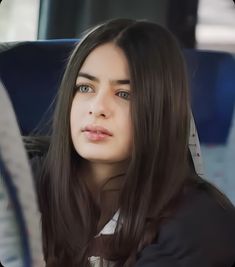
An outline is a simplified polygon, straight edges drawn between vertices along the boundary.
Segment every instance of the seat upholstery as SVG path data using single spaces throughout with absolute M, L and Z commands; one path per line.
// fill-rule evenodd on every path
M 27 135 L 37 126 L 43 115 L 47 110 L 56 94 L 64 69 L 66 63 L 70 55 L 70 53 L 74 45 L 77 40 L 59 40 L 57 41 L 47 41 L 25 42 L 4 44 L 0 44 L 0 76 L 9 94 L 15 110 L 18 119 L 22 134 Z

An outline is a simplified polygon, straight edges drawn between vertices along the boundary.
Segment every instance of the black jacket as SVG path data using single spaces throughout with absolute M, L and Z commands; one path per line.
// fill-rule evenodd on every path
M 191 189 L 184 195 L 180 206 L 172 219 L 161 226 L 158 238 L 153 244 L 145 248 L 141 253 L 138 261 L 135 267 L 230 267 L 235 266 L 235 209 L 232 207 L 223 208 L 214 197 L 200 189 Z

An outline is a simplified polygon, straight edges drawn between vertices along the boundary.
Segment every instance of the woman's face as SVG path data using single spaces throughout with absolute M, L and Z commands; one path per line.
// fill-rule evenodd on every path
M 70 117 L 72 141 L 76 151 L 83 158 L 92 162 L 109 163 L 115 163 L 124 161 L 130 157 L 132 138 L 130 108 L 130 100 L 131 96 L 130 89 L 130 79 L 127 59 L 121 49 L 111 43 L 107 43 L 98 47 L 92 51 L 86 59 L 78 74 L 76 85 L 77 89 L 72 104 Z

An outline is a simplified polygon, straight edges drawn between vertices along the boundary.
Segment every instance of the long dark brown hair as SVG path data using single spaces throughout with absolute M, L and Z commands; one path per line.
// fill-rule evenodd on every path
M 45 158 L 39 185 L 39 199 L 42 216 L 42 226 L 44 253 L 47 266 L 67 266 L 82 267 L 89 266 L 88 255 L 89 247 L 96 233 L 100 212 L 83 180 L 78 176 L 78 167 L 81 159 L 74 149 L 71 138 L 70 127 L 70 113 L 72 101 L 75 93 L 75 83 L 78 72 L 89 53 L 100 45 L 111 42 L 123 50 L 129 64 L 132 95 L 131 102 L 131 116 L 133 131 L 133 148 L 128 169 L 123 182 L 120 192 L 118 205 L 120 214 L 115 234 L 103 253 L 107 259 L 116 261 L 116 266 L 133 267 L 139 252 L 156 238 L 159 226 L 173 211 L 173 204 L 182 191 L 185 185 L 191 179 L 188 158 L 188 143 L 190 119 L 190 114 L 187 78 L 183 56 L 175 38 L 164 28 L 156 24 L 145 21 L 136 21 L 125 19 L 116 19 L 105 23 L 94 28 L 88 32 L 74 50 L 68 63 L 59 91 L 48 152 Z

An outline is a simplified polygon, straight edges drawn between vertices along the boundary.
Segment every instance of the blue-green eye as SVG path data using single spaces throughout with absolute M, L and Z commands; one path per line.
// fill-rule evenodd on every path
M 89 85 L 81 84 L 83 85 L 78 85 L 76 86 L 77 90 L 77 92 L 84 93 L 88 93 L 93 92 L 93 90 Z
M 126 100 L 130 100 L 130 92 L 126 91 L 119 91 L 117 94 L 118 96 Z

